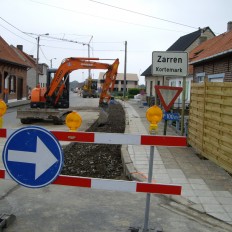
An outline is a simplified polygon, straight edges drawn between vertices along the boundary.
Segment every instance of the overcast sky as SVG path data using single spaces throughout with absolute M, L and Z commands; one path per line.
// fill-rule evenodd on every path
M 120 61 L 119 72 L 124 72 L 125 42 L 127 40 L 127 73 L 137 73 L 140 80 L 140 84 L 144 84 L 144 78 L 139 75 L 152 63 L 152 51 L 166 51 L 179 37 L 204 27 L 209 26 L 216 35 L 226 32 L 227 22 L 232 20 L 232 0 L 226 0 L 215 1 L 209 0 L 198 0 L 192 1 L 176 0 L 68 0 L 0 0 L 1 5 L 0 26 L 0 34 L 7 43 L 15 46 L 22 45 L 25 52 L 36 57 L 37 51 L 37 35 L 48 33 L 51 38 L 40 36 L 40 44 L 39 61 L 43 63 L 51 64 L 51 58 L 53 67 L 58 67 L 64 58 L 73 57 L 88 57 L 88 45 L 82 45 L 90 43 L 90 56 L 99 58 L 114 59 L 119 58 Z M 82 81 L 89 76 L 87 70 L 80 70 L 72 73 L 71 80 Z M 98 78 L 99 71 L 94 70 L 92 73 L 93 78 Z M 63 40 L 70 40 L 76 42 L 66 42 Z M 104 61 L 111 64 L 114 61 Z

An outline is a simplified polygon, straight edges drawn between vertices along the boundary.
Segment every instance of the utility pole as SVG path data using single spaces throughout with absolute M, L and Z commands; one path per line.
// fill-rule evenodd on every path
M 126 79 L 127 65 L 127 41 L 125 41 L 125 54 L 124 69 L 124 78 L 123 93 L 123 98 L 125 102 L 126 88 Z
M 39 44 L 40 36 L 38 36 L 37 39 L 37 52 L 36 67 L 36 88 L 39 82 Z
M 90 58 L 90 43 L 93 37 L 92 35 L 91 37 L 88 44 L 87 43 L 88 49 L 88 58 Z M 91 69 L 88 69 L 88 76 L 90 79 L 91 73 Z M 83 45 L 84 45 L 84 44 L 83 43 Z
M 36 87 L 39 83 L 39 48 L 40 36 L 42 36 L 46 35 L 46 36 L 50 34 L 48 33 L 44 34 L 41 34 L 37 35 L 37 52 L 36 67 Z

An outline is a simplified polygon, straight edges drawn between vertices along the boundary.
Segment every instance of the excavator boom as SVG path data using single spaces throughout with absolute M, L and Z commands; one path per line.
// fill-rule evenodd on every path
M 61 81 L 62 82 L 63 77 L 75 70 L 82 69 L 108 69 L 105 76 L 106 76 L 105 81 L 102 87 L 102 90 L 99 101 L 100 106 L 103 102 L 108 103 L 110 99 L 110 95 L 109 95 L 108 91 L 113 89 L 115 82 L 117 74 L 117 70 L 119 65 L 119 59 L 116 59 L 112 65 L 106 63 L 94 62 L 91 60 L 99 60 L 99 58 L 68 58 L 63 61 L 58 69 L 55 74 L 55 76 L 52 81 L 45 94 L 45 98 L 50 99 L 56 92 L 60 93 L 56 96 L 54 96 L 55 102 L 53 103 L 56 103 L 61 95 L 62 89 L 60 88 L 63 88 Z

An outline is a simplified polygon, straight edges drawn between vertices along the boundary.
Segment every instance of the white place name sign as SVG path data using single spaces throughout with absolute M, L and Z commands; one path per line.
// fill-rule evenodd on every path
M 170 52 L 154 51 L 152 54 L 152 75 L 165 76 L 187 76 L 188 74 L 188 53 L 186 52 Z

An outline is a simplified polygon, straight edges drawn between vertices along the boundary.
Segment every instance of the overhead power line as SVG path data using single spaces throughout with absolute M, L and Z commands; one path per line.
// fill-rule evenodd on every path
M 18 37 L 30 43 L 35 44 L 37 43 L 35 43 L 30 41 L 16 34 L 2 25 L 0 23 L 0 26 L 4 28 L 6 30 Z
M 51 38 L 52 39 L 64 41 L 74 43 L 80 44 L 84 46 L 85 45 L 89 45 L 89 43 L 79 42 L 80 41 L 71 40 L 63 38 L 59 38 L 51 36 L 46 36 L 47 38 Z
M 89 0 L 89 1 L 99 4 L 107 6 L 113 8 L 125 11 L 136 14 L 151 18 L 158 20 L 164 21 L 170 23 L 179 25 L 195 29 L 199 29 L 196 27 L 190 26 L 188 25 L 173 21 L 157 17 L 143 13 L 127 9 L 115 6 L 105 3 L 93 0 Z
M 7 21 L 1 17 L 0 18 L 2 20 L 9 25 L 20 32 L 34 39 L 36 39 L 36 38 L 32 36 L 27 34 L 18 28 Z M 13 32 L 12 31 L 12 33 L 13 33 Z
M 99 19 L 114 21 L 127 24 L 143 27 L 157 29 L 157 30 L 161 30 L 177 32 L 184 32 L 184 31 L 169 29 L 156 27 L 142 24 L 130 22 L 125 21 L 117 19 L 114 18 L 114 19 L 106 17 L 95 15 L 84 12 L 77 11 L 75 10 L 62 7 L 53 5 L 51 4 L 43 3 L 36 0 L 29 0 L 37 4 L 43 5 L 54 8 L 62 10 L 67 11 L 78 14 L 81 14 L 86 16 L 90 16 L 96 18 L 101 18 Z M 189 26 L 188 27 L 196 29 L 196 27 L 193 27 Z M 101 2 L 97 2 L 95 3 L 99 3 Z M 173 23 L 175 22 L 171 21 L 169 22 L 173 22 Z M 185 25 L 186 27 L 188 26 L 187 25 Z M 184 26 L 184 24 L 181 25 Z M 157 19 L 159 19 L 158 17 Z M 168 21 L 167 19 L 166 21 Z M 178 24 L 177 22 L 176 24 Z

